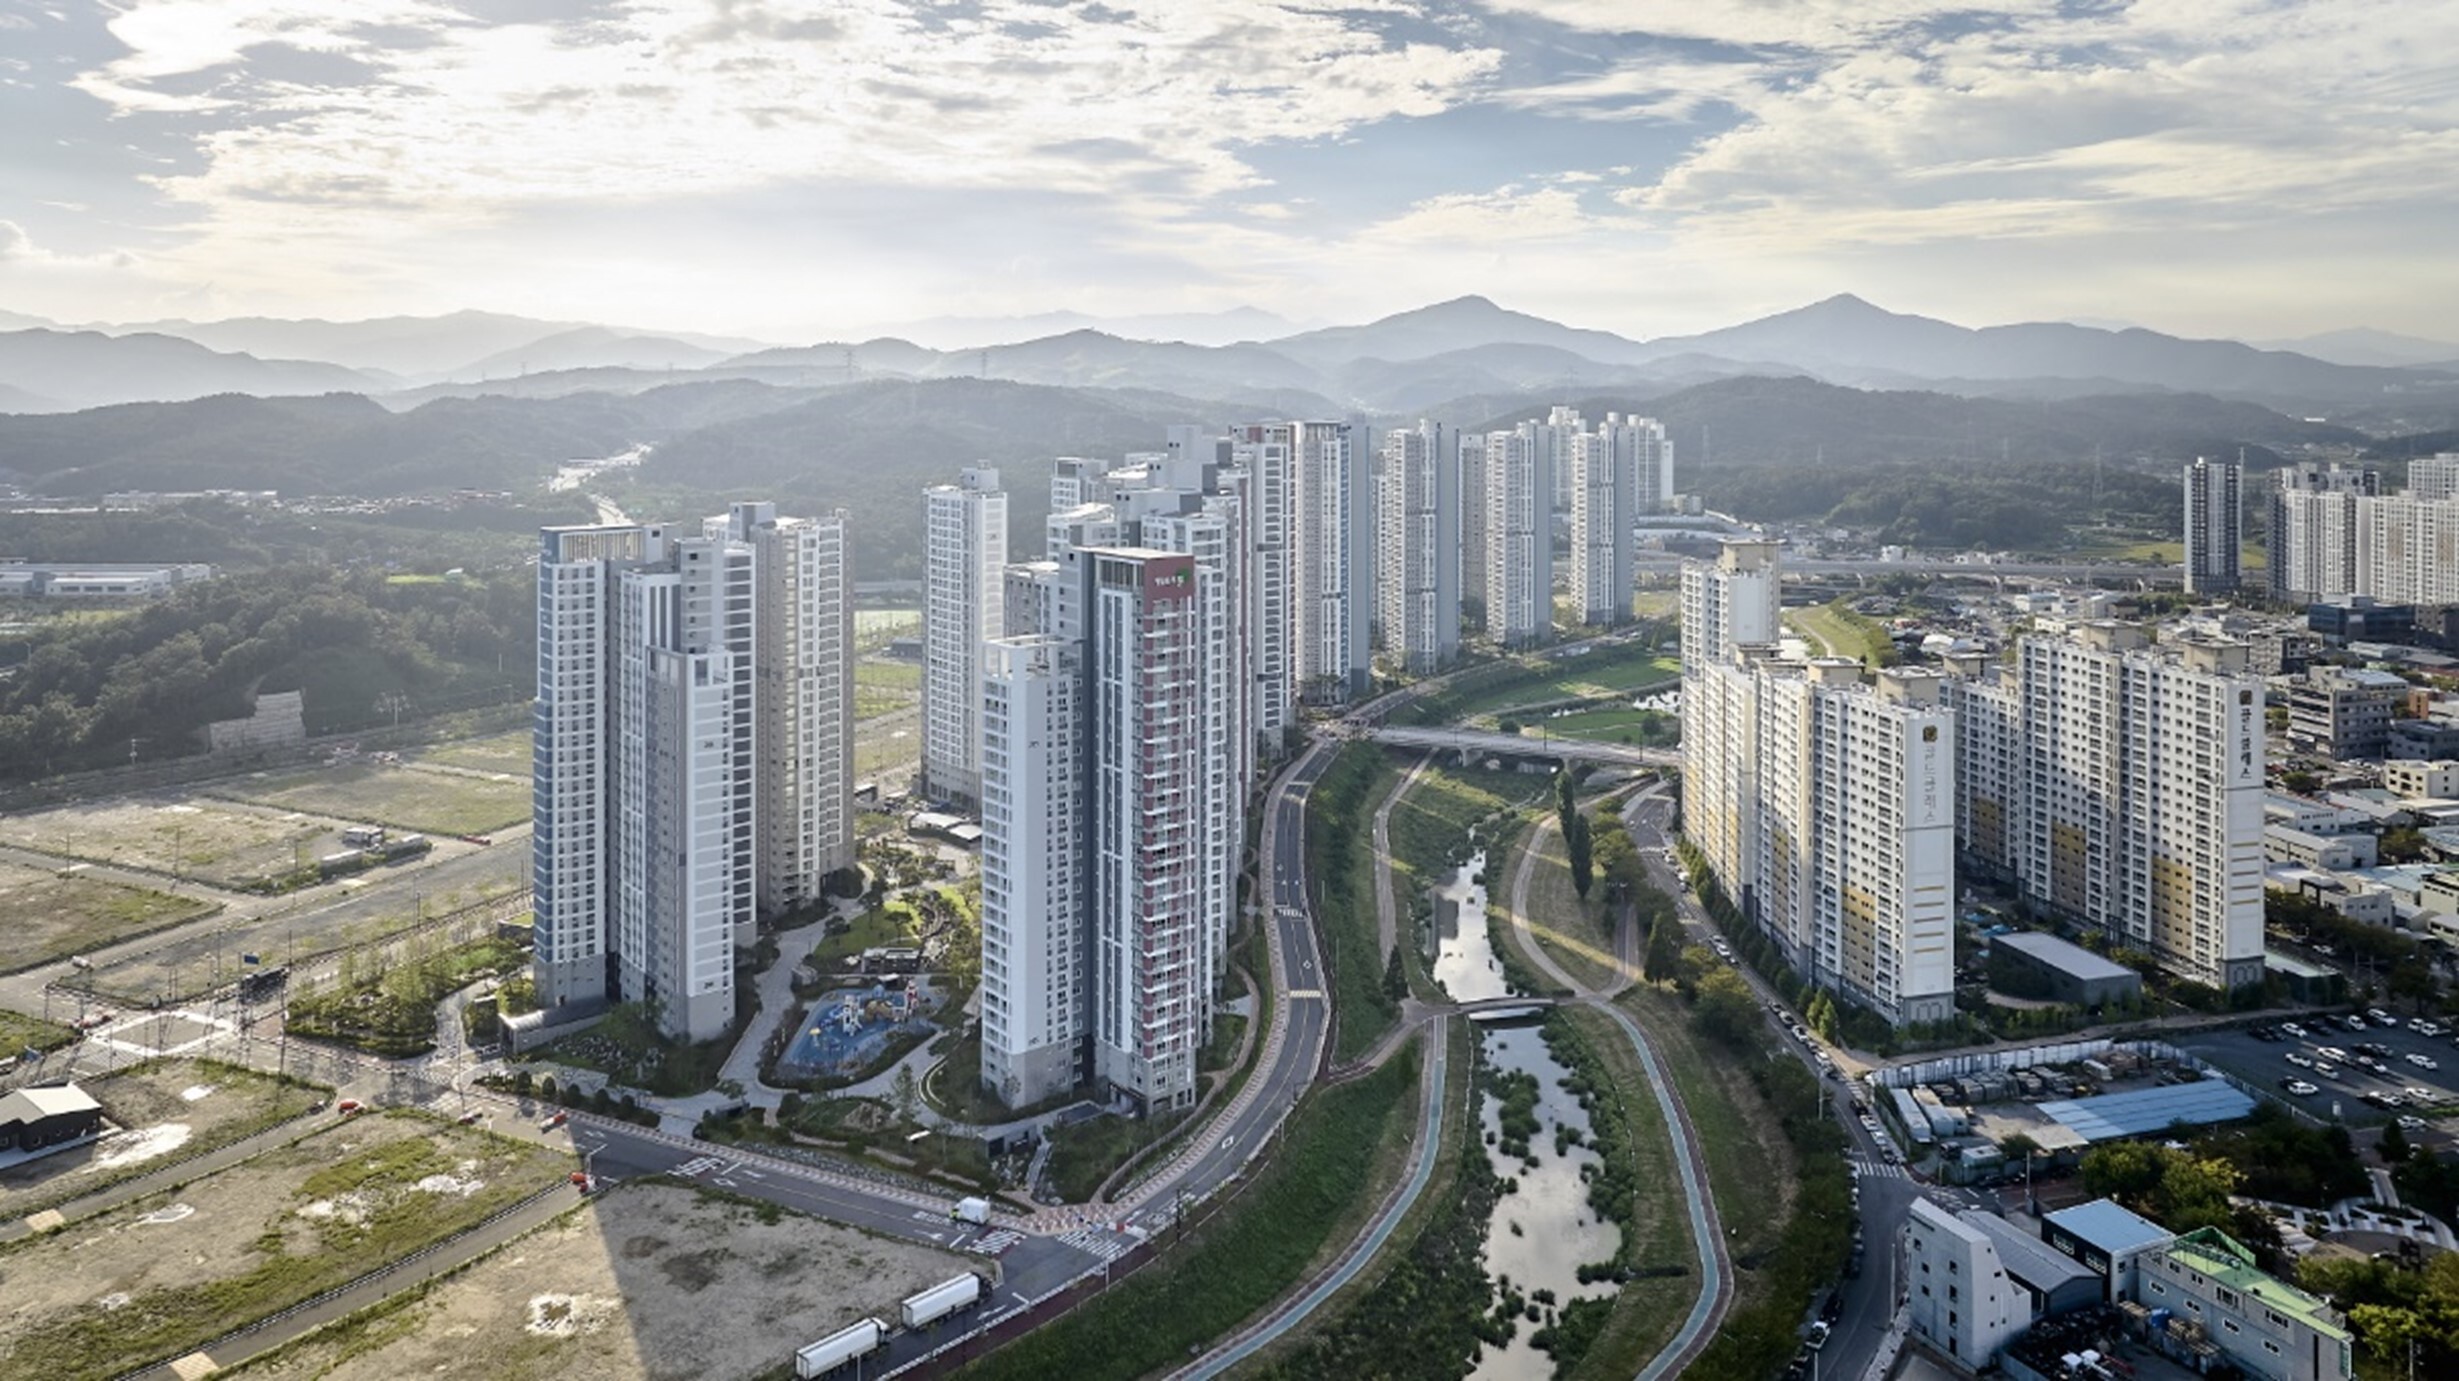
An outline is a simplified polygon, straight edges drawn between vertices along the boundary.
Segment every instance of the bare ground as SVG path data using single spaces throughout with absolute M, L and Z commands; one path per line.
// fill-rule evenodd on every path
M 172 1058 L 79 1083 L 104 1109 L 107 1120 L 118 1128 L 95 1143 L 23 1164 L 0 1174 L 0 1219 L 13 1218 L 93 1192 L 171 1159 L 235 1140 L 304 1112 L 325 1094 L 248 1071 Z
M 552 1182 L 569 1161 L 545 1149 L 399 1114 L 358 1118 L 161 1195 L 155 1195 L 0 1251 L 0 1376 L 108 1377 L 191 1347 L 467 1227 L 498 1207 Z
M 489 1381 L 576 1377 L 695 1381 L 759 1376 L 790 1362 L 794 1350 L 867 1314 L 890 1319 L 899 1299 L 970 1268 L 969 1259 L 786 1213 L 766 1222 L 758 1209 L 671 1184 L 627 1185 L 548 1225 L 403 1309 L 334 1326 L 237 1373 L 280 1381 L 388 1381 L 407 1376 L 464 1375 L 479 1357 Z

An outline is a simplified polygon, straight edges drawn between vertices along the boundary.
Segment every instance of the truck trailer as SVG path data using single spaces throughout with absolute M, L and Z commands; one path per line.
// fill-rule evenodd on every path
M 969 1197 L 957 1200 L 950 1210 L 950 1221 L 984 1226 L 990 1221 L 991 1207 L 989 1200 L 979 1197 Z
M 822 1376 L 847 1362 L 866 1355 L 878 1348 L 885 1339 L 887 1329 L 879 1320 L 866 1317 L 797 1351 L 795 1355 L 796 1376 L 804 1381 Z
M 900 1305 L 900 1317 L 903 1327 L 910 1330 L 926 1327 L 955 1312 L 972 1306 L 979 1302 L 984 1292 L 984 1280 L 976 1274 L 968 1273 L 953 1277 L 903 1300 Z

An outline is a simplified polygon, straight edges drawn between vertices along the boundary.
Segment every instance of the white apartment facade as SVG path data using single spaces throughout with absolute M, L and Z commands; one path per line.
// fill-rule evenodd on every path
M 1915 1198 L 1904 1234 L 1908 1329 L 1960 1365 L 1975 1371 L 1987 1368 L 2001 1351 L 2033 1323 L 2031 1295 L 2009 1276 L 1989 1234 L 1926 1198 Z
M 1488 637 L 1504 648 L 1535 646 L 1551 638 L 1553 627 L 1552 447 L 1549 440 L 1541 445 L 1532 426 L 1486 434 L 1479 443 L 1484 481 L 1485 613 Z
M 971 467 L 961 471 L 957 482 L 924 490 L 924 652 L 922 710 L 922 779 L 925 793 L 970 807 L 979 801 L 981 645 L 1005 632 L 1003 606 L 1007 549 L 1007 502 L 995 467 Z
M 1584 623 L 1609 626 L 1629 619 L 1635 544 L 1633 529 L 1638 515 L 1659 510 L 1671 492 L 1672 449 L 1661 425 L 1652 419 L 1610 413 L 1594 431 L 1586 429 L 1572 412 L 1558 436 L 1570 469 L 1572 593 Z
M 2080 625 L 2065 636 L 2028 636 L 2019 645 L 2013 686 L 2020 706 L 2019 768 L 2013 829 L 2015 878 L 2026 898 L 2094 926 L 2118 942 L 2147 951 L 2181 976 L 2227 990 L 2260 981 L 2263 963 L 2262 909 L 2264 737 L 2263 688 L 2239 642 L 2180 640 L 2155 647 L 2133 626 L 2102 621 Z
M 996 639 L 985 648 L 983 783 L 981 1068 L 983 1085 L 1014 1107 L 1036 1103 L 1079 1085 L 1087 1072 L 1080 1057 L 1088 1027 L 1084 877 L 1083 670 L 1079 643 L 1043 634 Z
M 1761 927 L 1806 979 L 1843 994 L 1898 1025 L 1939 1021 L 1952 1015 L 1956 721 L 1943 696 L 1943 678 L 1924 671 L 1890 670 L 1865 685 L 1859 665 L 1839 658 L 1790 663 L 1772 655 L 1777 572 L 1771 543 L 1729 542 L 1716 563 L 1692 563 L 1684 569 L 1684 828 L 1745 916 Z
M 1374 570 L 1373 506 L 1370 474 L 1348 423 L 1309 421 L 1286 424 L 1292 452 L 1292 602 L 1294 609 L 1294 675 L 1299 698 L 1306 703 L 1341 704 L 1365 690 L 1370 676 Z
M 1377 502 L 1379 628 L 1387 657 L 1411 676 L 1427 676 L 1445 667 L 1458 656 L 1460 640 L 1460 497 L 1457 459 L 1444 455 L 1442 428 L 1428 421 L 1416 428 L 1389 431 L 1378 453 Z

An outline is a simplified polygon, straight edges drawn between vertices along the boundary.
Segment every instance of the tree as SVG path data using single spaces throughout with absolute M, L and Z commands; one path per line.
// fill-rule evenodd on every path
M 2395 1165 L 2407 1159 L 2412 1149 L 2405 1133 L 2395 1121 L 2384 1129 L 2376 1149 L 2377 1155 L 2385 1165 Z
M 918 1114 L 921 1100 L 918 1080 L 911 1065 L 907 1064 L 900 1068 L 892 1086 L 892 1100 L 901 1120 L 909 1124 L 918 1122 Z
M 1644 978 L 1653 983 L 1674 982 L 1679 977 L 1681 945 L 1679 925 L 1669 916 L 1659 916 L 1651 927 L 1643 962 Z
M 1383 985 L 1386 995 L 1396 1003 L 1410 995 L 1399 946 L 1395 944 L 1389 950 Z
M 1594 881 L 1594 865 L 1593 846 L 1587 818 L 1574 810 L 1565 820 L 1565 833 L 1571 876 L 1576 893 L 1583 899 L 1587 896 Z
M 1730 967 L 1718 966 L 1703 974 L 1697 985 L 1693 1014 L 1694 1024 L 1704 1033 L 1731 1046 L 1747 1047 L 1755 1041 L 1758 1025 L 1757 1006 L 1746 983 Z

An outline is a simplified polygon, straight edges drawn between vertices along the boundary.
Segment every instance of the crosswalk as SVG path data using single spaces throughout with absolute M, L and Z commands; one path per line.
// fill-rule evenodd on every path
M 1903 1166 L 1862 1157 L 1853 1157 L 1852 1162 L 1860 1176 L 1867 1178 L 1909 1179 Z
M 1099 1228 L 1080 1228 L 1062 1235 L 1059 1240 L 1086 1252 L 1105 1262 L 1116 1259 L 1135 1245 L 1131 1238 Z
M 988 1256 L 999 1256 L 1024 1239 L 1024 1234 L 1010 1229 L 1001 1228 L 988 1232 L 967 1245 L 967 1249 Z

